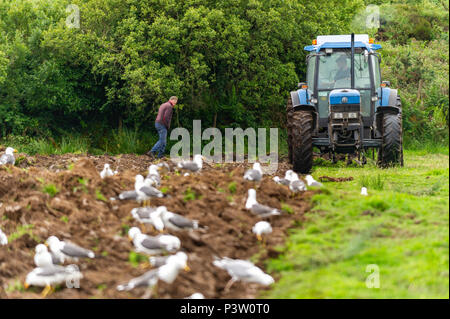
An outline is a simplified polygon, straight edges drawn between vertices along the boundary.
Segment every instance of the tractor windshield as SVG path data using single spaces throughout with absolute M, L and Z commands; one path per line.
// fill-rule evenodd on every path
M 349 50 L 337 51 L 331 54 L 320 56 L 318 84 L 318 89 L 343 89 L 351 87 L 351 54 Z M 360 50 L 355 50 L 355 89 L 369 89 L 371 86 L 370 80 L 369 65 L 367 51 L 359 49 Z

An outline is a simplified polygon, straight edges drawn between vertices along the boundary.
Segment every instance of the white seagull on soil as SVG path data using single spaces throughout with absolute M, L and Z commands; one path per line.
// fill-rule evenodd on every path
M 281 215 L 280 211 L 274 208 L 264 205 L 259 204 L 256 200 L 256 193 L 255 189 L 249 189 L 248 192 L 248 197 L 246 203 L 246 209 L 249 210 L 254 214 L 262 218 L 268 217 L 274 215 Z
M 259 221 L 253 226 L 252 231 L 257 237 L 258 241 L 262 241 L 262 237 L 263 233 L 265 235 L 272 233 L 272 229 L 271 224 L 265 221 Z
M 307 182 L 308 187 L 309 186 L 316 187 L 321 187 L 324 185 L 321 183 L 316 181 L 311 175 L 307 175 L 305 178 Z
M 227 258 L 227 257 L 220 259 L 216 257 L 213 263 L 216 267 L 226 270 L 231 277 L 224 290 L 227 292 L 234 282 L 241 280 L 242 281 L 252 283 L 257 283 L 262 285 L 267 286 L 274 283 L 274 279 L 269 275 L 265 273 L 259 268 L 249 261 L 236 259 Z
M 153 255 L 160 254 L 166 252 L 173 252 L 177 251 L 181 247 L 181 243 L 178 237 L 170 235 L 149 236 L 141 233 L 140 229 L 136 227 L 132 227 L 128 232 L 129 238 L 133 243 L 137 252 L 141 252 L 149 255 Z
M 8 243 L 8 239 L 6 235 L 6 234 L 3 233 L 1 229 L 0 230 L 0 246 L 5 245 L 9 244 Z
M 179 163 L 178 164 L 177 166 L 182 169 L 188 170 L 192 172 L 198 172 L 202 169 L 203 163 L 203 158 L 201 154 L 195 154 L 193 158 L 193 161 L 183 161 Z
M 263 174 L 260 163 L 256 162 L 253 164 L 253 168 L 248 170 L 244 173 L 244 179 L 251 181 L 260 181 L 262 178 Z
M 157 208 L 157 209 L 163 221 L 165 226 L 170 229 L 178 231 L 181 230 L 193 230 L 198 229 L 198 220 L 191 220 L 181 215 L 168 211 L 165 206 L 161 206 Z
M 83 248 L 75 244 L 69 242 L 61 241 L 55 236 L 52 236 L 47 239 L 46 244 L 49 246 L 52 253 L 56 255 L 54 256 L 64 264 L 65 259 L 70 260 L 78 261 L 79 258 L 90 258 L 92 259 L 96 257 L 93 251 Z
M 103 180 L 106 177 L 110 177 L 116 174 L 111 170 L 109 163 L 105 163 L 104 166 L 103 170 L 100 172 L 100 176 Z
M 14 153 L 17 153 L 17 150 L 11 147 L 7 147 L 4 154 L 0 157 L 0 165 L 4 165 L 9 164 L 13 165 L 15 164 L 15 160 Z

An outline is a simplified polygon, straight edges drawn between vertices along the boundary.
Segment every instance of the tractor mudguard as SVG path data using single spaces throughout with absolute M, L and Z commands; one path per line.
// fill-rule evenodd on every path
M 291 91 L 290 93 L 292 101 L 293 111 L 309 111 L 312 113 L 313 121 L 313 125 L 314 131 L 318 132 L 318 123 L 319 125 L 317 109 L 315 105 L 310 102 L 312 92 L 310 90 L 308 93 L 307 89 L 300 89 L 296 91 Z
M 398 114 L 402 112 L 400 99 L 398 95 L 398 90 L 387 87 L 381 87 L 377 89 L 377 94 L 379 98 L 375 106 L 375 125 L 377 130 L 381 135 L 381 131 L 383 115 L 387 113 L 392 114 Z
M 383 113 L 387 112 L 391 113 L 393 112 L 397 113 L 401 112 L 401 108 L 399 107 L 398 100 L 398 93 L 397 89 L 392 89 L 388 87 L 379 87 L 377 90 L 378 99 L 375 105 L 375 113 Z

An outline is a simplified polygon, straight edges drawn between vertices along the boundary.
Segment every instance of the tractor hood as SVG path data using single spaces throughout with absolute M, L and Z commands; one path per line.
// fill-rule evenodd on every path
M 329 95 L 329 103 L 330 105 L 337 104 L 360 104 L 360 93 L 358 90 L 350 89 L 335 89 L 337 90 L 332 90 Z

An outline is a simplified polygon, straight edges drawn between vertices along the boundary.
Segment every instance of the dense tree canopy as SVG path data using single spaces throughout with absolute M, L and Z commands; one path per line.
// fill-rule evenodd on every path
M 181 97 L 174 119 L 176 125 L 190 127 L 193 119 L 201 119 L 205 126 L 229 127 L 234 126 L 282 126 L 284 121 L 284 107 L 287 95 L 305 75 L 305 52 L 303 47 L 319 34 L 337 34 L 355 31 L 351 23 L 366 5 L 362 0 L 145 0 L 1 0 L 0 6 L 0 138 L 10 134 L 47 136 L 64 134 L 68 132 L 102 134 L 108 130 L 124 126 L 141 130 L 151 130 L 157 106 L 173 94 Z M 442 14 L 441 7 L 447 3 L 424 1 L 428 4 L 423 11 L 419 9 L 423 1 L 400 1 L 396 8 L 398 19 L 390 19 L 392 5 L 383 1 L 376 1 L 382 8 L 384 25 L 376 35 L 379 39 L 392 43 L 391 52 L 400 55 L 415 54 L 396 47 L 409 46 L 411 38 L 422 41 L 441 41 L 448 44 L 448 13 Z M 412 81 L 389 79 L 395 83 L 410 88 L 420 81 L 411 74 L 418 59 L 389 57 L 386 61 L 387 76 L 398 75 L 397 68 L 404 69 Z M 80 16 L 80 28 L 69 28 L 65 20 L 74 12 L 65 10 L 69 4 L 78 5 Z M 423 83 L 435 87 L 434 99 L 442 102 L 448 95 L 448 87 L 430 80 Z M 423 78 L 430 78 L 427 70 L 423 70 Z M 448 48 L 445 62 L 448 70 Z M 414 9 L 404 11 L 402 5 Z

